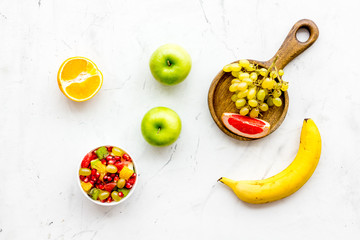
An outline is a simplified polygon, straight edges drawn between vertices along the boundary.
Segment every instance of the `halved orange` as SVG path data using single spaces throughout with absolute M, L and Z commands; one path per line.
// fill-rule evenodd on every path
M 99 91 L 101 87 L 103 82 L 103 78 L 102 74 L 95 64 L 95 63 L 88 59 L 84 57 L 73 57 L 64 61 L 60 67 L 57 78 L 58 84 L 60 89 L 66 97 L 74 101 L 80 102 L 85 101 L 90 99 Z

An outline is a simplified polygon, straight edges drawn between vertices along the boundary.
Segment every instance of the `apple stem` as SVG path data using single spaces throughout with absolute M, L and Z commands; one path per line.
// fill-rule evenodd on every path
M 162 128 L 158 128 L 157 134 L 159 134 L 159 133 L 161 129 Z
M 171 64 L 169 60 L 167 60 L 168 67 L 169 66 L 171 66 Z

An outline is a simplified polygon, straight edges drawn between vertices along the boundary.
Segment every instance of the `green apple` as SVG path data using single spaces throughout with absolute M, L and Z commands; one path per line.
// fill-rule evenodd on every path
M 164 146 L 169 145 L 175 142 L 179 136 L 181 129 L 181 122 L 180 118 L 176 112 L 166 107 L 155 107 L 147 112 L 143 118 L 141 125 L 142 134 L 146 141 L 151 144 L 157 146 Z
M 180 46 L 176 44 L 165 44 L 157 49 L 152 55 L 150 59 L 149 64 L 151 72 L 155 79 L 164 84 L 169 85 L 174 85 L 179 83 L 183 81 L 188 75 L 191 69 L 192 62 L 190 56 L 186 50 Z

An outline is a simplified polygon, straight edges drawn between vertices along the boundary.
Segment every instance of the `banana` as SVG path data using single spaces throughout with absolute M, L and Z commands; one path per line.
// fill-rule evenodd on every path
M 231 188 L 237 196 L 240 199 L 246 202 L 254 204 L 260 204 L 275 201 L 286 197 L 292 194 L 302 187 L 312 175 L 316 168 L 321 155 L 321 139 L 319 131 L 313 120 L 309 119 L 304 119 L 300 139 L 299 149 L 295 158 L 289 166 L 281 172 L 269 178 L 261 180 L 248 180 L 236 181 L 223 177 L 218 180 Z

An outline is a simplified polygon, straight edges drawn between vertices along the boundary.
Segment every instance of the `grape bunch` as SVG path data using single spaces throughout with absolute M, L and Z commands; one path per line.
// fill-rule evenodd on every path
M 288 87 L 288 82 L 281 80 L 284 73 L 284 70 L 278 70 L 275 65 L 277 57 L 268 69 L 259 67 L 258 65 L 252 64 L 247 60 L 241 60 L 238 62 L 229 64 L 223 67 L 223 72 L 230 72 L 234 78 L 231 82 L 229 89 L 229 91 L 233 93 L 231 99 L 235 104 L 237 109 L 240 109 L 240 114 L 244 116 L 248 115 L 253 118 L 258 117 L 262 112 L 266 112 L 272 106 L 280 107 L 282 105 L 282 101 L 280 97 L 284 91 L 287 91 Z

